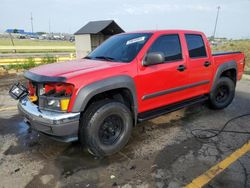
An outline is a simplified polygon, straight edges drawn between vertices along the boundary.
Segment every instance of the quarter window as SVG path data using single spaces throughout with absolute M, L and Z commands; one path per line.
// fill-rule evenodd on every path
M 188 48 L 189 54 L 189 56 L 190 58 L 205 57 L 207 56 L 206 52 L 206 48 L 205 47 L 204 42 L 201 35 L 189 34 L 185 34 L 185 36 Z
M 179 37 L 177 34 L 172 34 L 174 35 L 167 35 L 161 36 L 155 40 L 155 41 L 151 46 L 148 52 L 148 53 L 157 52 L 164 54 L 165 60 L 165 62 L 172 61 L 182 60 L 182 52 Z

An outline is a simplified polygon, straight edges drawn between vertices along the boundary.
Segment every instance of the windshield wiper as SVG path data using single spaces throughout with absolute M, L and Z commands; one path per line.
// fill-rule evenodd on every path
M 97 59 L 101 59 L 109 61 L 114 61 L 115 59 L 111 57 L 105 56 L 97 56 L 93 58 Z

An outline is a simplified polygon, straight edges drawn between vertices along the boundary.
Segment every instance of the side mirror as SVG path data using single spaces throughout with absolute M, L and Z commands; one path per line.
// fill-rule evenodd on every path
M 143 66 L 148 66 L 158 64 L 163 63 L 165 59 L 164 56 L 164 54 L 159 52 L 153 52 L 148 54 L 147 54 L 143 61 Z

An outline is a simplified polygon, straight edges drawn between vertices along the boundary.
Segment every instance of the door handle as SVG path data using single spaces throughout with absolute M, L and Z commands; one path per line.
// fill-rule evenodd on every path
M 207 67 L 211 65 L 211 62 L 207 61 L 204 63 L 205 68 L 206 67 Z
M 187 68 L 183 65 L 179 65 L 177 68 L 177 70 L 181 72 L 185 70 Z

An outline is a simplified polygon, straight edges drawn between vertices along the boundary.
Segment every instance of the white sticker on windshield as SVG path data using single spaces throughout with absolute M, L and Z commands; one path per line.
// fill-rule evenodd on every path
M 141 37 L 135 38 L 127 41 L 126 44 L 127 45 L 135 43 L 140 42 L 145 40 L 145 36 L 143 36 Z

